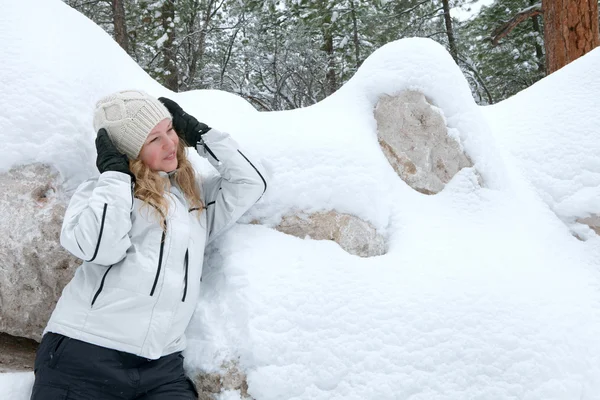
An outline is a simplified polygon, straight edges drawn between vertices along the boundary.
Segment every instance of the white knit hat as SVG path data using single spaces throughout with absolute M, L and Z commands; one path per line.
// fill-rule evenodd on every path
M 166 118 L 171 119 L 171 115 L 165 106 L 155 98 L 142 91 L 134 90 L 127 90 L 115 93 L 100 99 L 96 105 L 93 124 L 96 132 L 101 128 L 106 129 L 110 138 L 120 152 L 124 153 L 130 159 L 137 158 L 148 135 L 157 124 Z

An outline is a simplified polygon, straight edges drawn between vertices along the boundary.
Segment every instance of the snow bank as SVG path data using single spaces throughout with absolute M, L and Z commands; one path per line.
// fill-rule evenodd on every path
M 570 225 L 577 219 L 600 213 L 600 111 L 600 77 L 596 72 L 600 67 L 600 48 L 590 53 L 505 101 L 485 108 L 484 113 L 494 130 L 497 141 L 517 158 L 519 167 L 553 211 Z
M 502 113 L 502 105 L 481 112 L 471 97 L 466 81 L 443 47 L 425 39 L 402 40 L 385 46 L 368 58 L 353 79 L 331 97 L 309 108 L 285 112 L 257 113 L 241 99 L 217 92 L 170 94 L 138 68 L 104 32 L 57 0 L 11 2 L 0 16 L 0 74 L 9 78 L 1 81 L 0 136 L 9 151 L 0 163 L 0 171 L 20 162 L 45 161 L 57 166 L 70 186 L 95 173 L 91 114 L 95 99 L 109 91 L 131 87 L 144 89 L 155 95 L 169 95 L 208 124 L 230 130 L 248 152 L 262 160 L 272 176 L 269 192 L 241 221 L 259 220 L 263 225 L 238 224 L 208 250 L 200 303 L 188 331 L 187 368 L 190 373 L 219 370 L 223 362 L 236 359 L 248 378 L 249 392 L 256 400 L 279 399 L 600 399 L 600 327 L 598 273 L 600 241 L 578 242 L 529 186 L 506 147 L 508 142 L 493 133 L 518 110 Z M 431 197 L 415 192 L 397 177 L 378 146 L 373 108 L 381 93 L 393 94 L 407 88 L 421 90 L 443 114 L 451 131 L 475 165 L 458 173 L 440 194 Z M 286 213 L 332 210 L 356 215 L 372 224 L 387 237 L 387 255 L 365 259 L 349 255 L 333 242 L 300 239 L 269 229 Z M 595 73 L 594 63 L 576 63 L 572 72 L 565 68 L 564 86 L 578 83 Z M 536 94 L 539 84 L 527 92 L 543 103 L 549 93 Z M 240 398 L 238 391 L 223 392 L 222 399 Z M 21 378 L 8 376 L 0 392 Z M 544 132 L 531 123 L 532 136 Z M 571 108 L 569 97 L 562 106 Z

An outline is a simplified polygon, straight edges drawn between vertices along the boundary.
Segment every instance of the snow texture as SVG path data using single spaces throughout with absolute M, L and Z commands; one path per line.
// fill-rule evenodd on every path
M 188 332 L 189 345 L 185 353 L 187 372 L 218 371 L 223 363 L 235 359 L 247 376 L 249 394 L 257 400 L 308 399 L 487 399 L 600 399 L 600 295 L 598 277 L 600 239 L 595 236 L 584 242 L 575 239 L 551 208 L 575 215 L 598 206 L 599 165 L 598 148 L 598 50 L 505 102 L 483 110 L 474 103 L 466 80 L 443 47 L 427 39 L 402 40 L 388 44 L 371 55 L 348 83 L 326 100 L 305 109 L 260 114 L 235 95 L 207 90 L 174 95 L 152 80 L 102 30 L 58 0 L 25 0 L 5 3 L 0 18 L 0 94 L 0 135 L 4 151 L 0 172 L 20 163 L 46 162 L 58 167 L 69 189 L 96 172 L 91 112 L 98 97 L 119 89 L 141 88 L 156 96 L 168 95 L 205 123 L 228 131 L 270 171 L 270 189 L 260 202 L 208 250 L 201 298 Z M 394 95 L 405 89 L 420 90 L 443 115 L 449 128 L 475 166 L 461 170 L 437 196 L 427 196 L 414 191 L 395 174 L 378 145 L 373 109 L 381 94 Z M 352 257 L 333 242 L 300 239 L 270 229 L 287 213 L 333 210 L 358 216 L 374 225 L 387 239 L 387 255 L 369 258 Z M 32 374 L 0 375 L 0 398 L 28 399 Z M 220 399 L 238 399 L 239 392 L 222 392 Z M 263 225 L 242 224 L 257 218 Z
M 600 115 L 598 111 L 600 87 L 600 82 L 595 73 L 600 67 L 600 49 L 596 49 L 584 57 L 559 70 L 531 87 L 496 105 L 485 108 L 484 112 L 499 143 L 517 158 L 519 167 L 551 209 L 568 224 L 574 225 L 576 219 L 600 214 Z

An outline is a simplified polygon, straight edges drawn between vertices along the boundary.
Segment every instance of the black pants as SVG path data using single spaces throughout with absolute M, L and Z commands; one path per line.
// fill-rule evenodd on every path
M 198 395 L 192 382 L 185 376 L 183 368 L 183 357 L 179 351 L 156 360 L 150 360 L 127 353 L 101 347 L 54 333 L 47 333 L 43 337 L 37 352 L 34 369 L 35 379 L 31 400 L 170 400 L 187 400 L 197 399 Z

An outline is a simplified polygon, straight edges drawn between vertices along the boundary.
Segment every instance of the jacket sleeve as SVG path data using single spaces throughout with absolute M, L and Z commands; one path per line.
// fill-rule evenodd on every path
M 261 198 L 267 188 L 267 183 L 264 172 L 258 163 L 252 162 L 239 150 L 239 146 L 227 133 L 212 129 L 202 136 L 202 141 L 198 144 L 197 149 L 200 155 L 207 158 L 210 163 L 218 170 L 219 176 L 208 179 L 202 185 L 202 192 L 207 214 L 208 243 L 233 224 L 253 205 Z
M 118 172 L 108 171 L 103 173 L 96 179 L 88 180 L 80 185 L 71 199 L 65 215 L 61 231 L 60 242 L 63 247 L 77 257 L 86 261 L 106 266 L 114 264 L 124 258 L 127 250 L 131 245 L 129 234 L 132 224 L 130 215 L 133 204 L 133 196 L 131 179 L 128 175 Z

